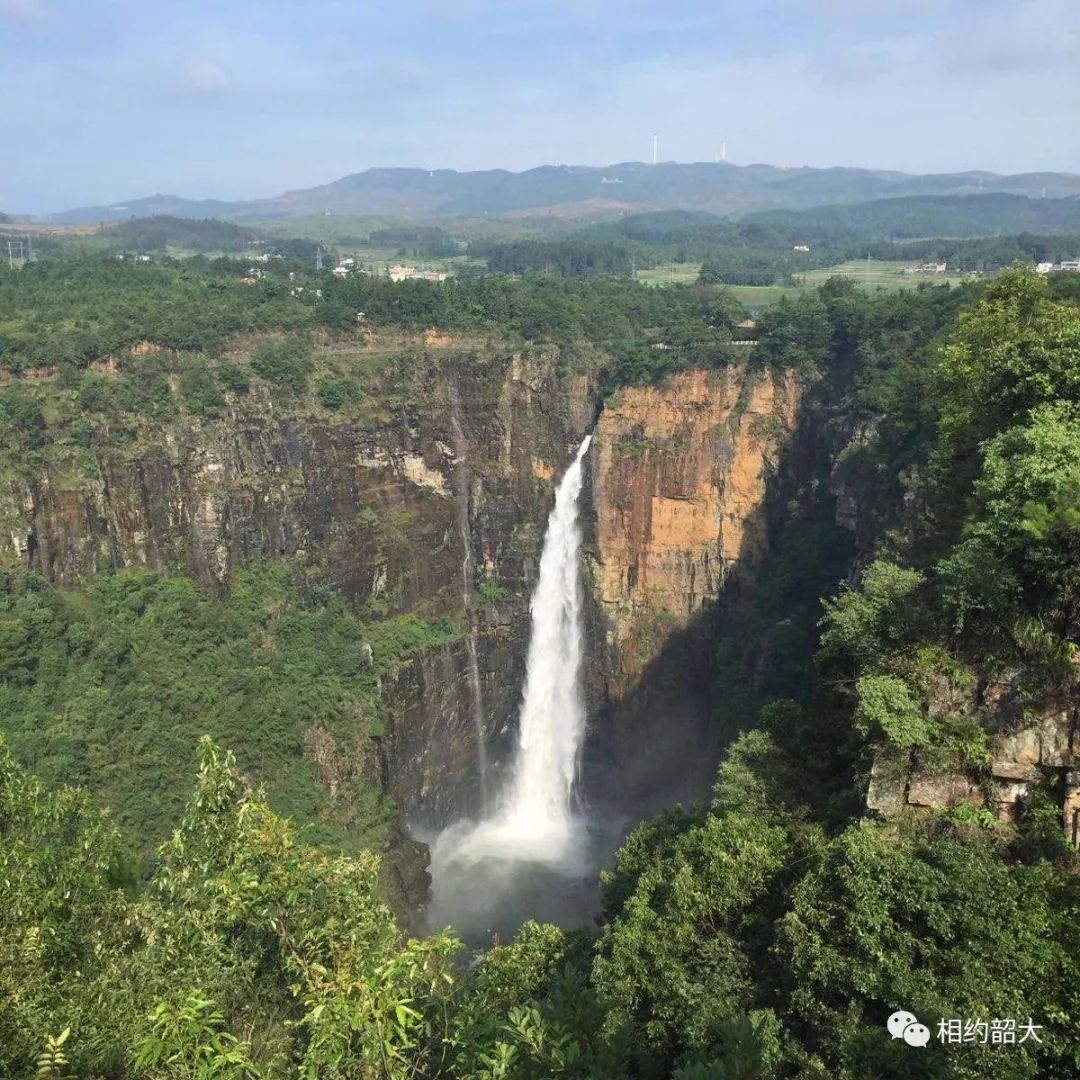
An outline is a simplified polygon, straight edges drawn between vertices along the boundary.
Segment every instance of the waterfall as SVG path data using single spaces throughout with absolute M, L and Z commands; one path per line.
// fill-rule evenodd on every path
M 443 830 L 431 843 L 433 887 L 432 925 L 498 926 L 502 907 L 523 908 L 541 918 L 545 894 L 561 903 L 566 885 L 538 879 L 528 866 L 571 878 L 583 874 L 588 841 L 586 824 L 574 815 L 573 798 L 585 732 L 585 711 L 580 672 L 584 653 L 583 588 L 580 574 L 581 534 L 578 503 L 582 486 L 583 460 L 592 439 L 587 436 L 558 486 L 542 549 L 538 577 L 530 603 L 530 633 L 517 746 L 508 784 L 490 817 L 478 822 L 460 821 Z
M 580 572 L 581 533 L 578 506 L 582 483 L 583 461 L 592 437 L 587 435 L 559 485 L 542 550 L 538 579 L 530 603 L 531 623 L 525 683 L 520 714 L 519 737 L 512 784 L 500 813 L 509 829 L 523 838 L 549 838 L 555 841 L 569 833 L 573 792 L 585 730 L 585 710 L 580 681 L 583 650 L 583 599 Z
M 482 810 L 486 810 L 488 805 L 487 773 L 488 767 L 485 728 L 485 716 L 478 658 L 474 586 L 472 540 L 469 512 L 471 479 L 467 457 L 467 446 L 460 419 L 460 400 L 456 381 L 450 380 L 449 387 L 451 424 L 455 446 L 455 462 L 454 473 L 457 491 L 458 513 L 458 529 L 463 549 L 462 574 L 462 592 L 466 631 L 466 642 L 476 746 L 476 756 Z

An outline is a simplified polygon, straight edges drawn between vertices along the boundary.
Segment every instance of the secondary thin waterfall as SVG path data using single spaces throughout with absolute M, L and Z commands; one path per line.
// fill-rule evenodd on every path
M 531 601 L 531 628 L 513 779 L 501 815 L 508 829 L 524 838 L 543 835 L 555 839 L 568 833 L 573 793 L 585 731 L 585 711 L 581 685 L 583 646 L 583 595 L 580 571 L 581 533 L 578 504 L 582 485 L 583 460 L 592 439 L 587 435 L 558 487 L 543 546 L 537 582 Z
M 488 766 L 485 729 L 485 714 L 478 658 L 473 572 L 472 538 L 469 515 L 471 477 L 468 465 L 467 448 L 460 417 L 460 400 L 456 382 L 451 380 L 449 384 L 451 426 L 454 438 L 456 460 L 454 472 L 457 491 L 458 513 L 458 529 L 463 549 L 462 576 L 462 588 L 467 650 L 479 782 L 482 809 L 486 811 L 488 803 Z

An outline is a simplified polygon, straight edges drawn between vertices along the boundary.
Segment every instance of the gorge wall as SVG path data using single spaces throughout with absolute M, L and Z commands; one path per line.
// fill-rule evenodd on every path
M 377 368 L 363 405 L 342 415 L 259 388 L 229 400 L 226 415 L 209 420 L 179 412 L 165 420 L 133 418 L 122 436 L 105 425 L 80 442 L 56 432 L 46 454 L 6 456 L 0 487 L 0 565 L 29 567 L 62 584 L 76 584 L 98 571 L 131 566 L 189 574 L 211 589 L 225 589 L 237 568 L 266 557 L 285 557 L 306 581 L 330 585 L 367 621 L 405 613 L 452 617 L 461 631 L 454 641 L 422 651 L 383 677 L 386 730 L 378 746 L 386 783 L 399 805 L 420 823 L 436 826 L 476 803 L 476 734 L 467 633 L 473 631 L 493 772 L 509 758 L 523 673 L 530 596 L 554 484 L 585 431 L 597 425 L 585 496 L 592 653 L 589 659 L 590 753 L 634 799 L 668 791 L 673 773 L 695 790 L 711 778 L 716 748 L 709 744 L 709 636 L 712 614 L 739 575 L 746 580 L 766 544 L 764 502 L 771 469 L 795 422 L 799 394 L 791 376 L 749 375 L 744 367 L 680 373 L 660 387 L 627 387 L 601 403 L 598 376 L 603 358 L 551 348 L 509 350 L 433 338 L 392 358 L 375 341 L 355 361 Z M 473 590 L 462 595 L 463 537 L 472 545 Z M 340 772 L 323 750 L 313 765 L 320 775 Z
M 123 432 L 106 422 L 81 441 L 54 429 L 45 448 L 28 456 L 9 450 L 0 471 L 0 566 L 26 566 L 70 586 L 110 568 L 137 567 L 188 574 L 211 589 L 225 589 L 237 568 L 267 557 L 285 558 L 305 580 L 331 586 L 367 621 L 410 612 L 424 618 L 448 616 L 464 628 L 460 500 L 465 500 L 477 577 L 490 586 L 474 599 L 490 738 L 512 719 L 522 675 L 528 600 L 554 476 L 595 416 L 596 388 L 587 357 L 572 368 L 559 350 L 504 351 L 483 345 L 469 349 L 444 339 L 430 347 L 402 349 L 390 357 L 383 342 L 358 352 L 354 363 L 376 369 L 360 407 L 342 415 L 319 408 L 308 398 L 287 398 L 256 382 L 248 395 L 230 396 L 226 415 L 208 420 L 177 410 L 167 420 L 125 415 Z M 388 721 L 381 748 L 387 782 L 400 805 L 437 818 L 448 799 L 470 799 L 450 778 L 471 775 L 476 750 L 465 639 L 421 653 L 383 679 Z M 52 381 L 35 380 L 33 386 L 43 397 L 66 392 Z M 457 486 L 461 453 L 468 456 L 468 487 Z M 459 390 L 456 416 L 451 384 Z M 455 441 L 455 418 L 464 438 Z

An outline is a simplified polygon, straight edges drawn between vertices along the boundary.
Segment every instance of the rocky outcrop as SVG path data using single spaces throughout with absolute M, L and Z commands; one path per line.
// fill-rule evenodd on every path
M 892 819 L 906 811 L 942 810 L 963 804 L 990 811 L 998 822 L 1008 825 L 1016 821 L 1040 785 L 1048 785 L 1061 810 L 1063 830 L 1071 845 L 1080 847 L 1080 707 L 1057 704 L 1023 720 L 1022 726 L 1010 725 L 991 739 L 989 766 L 975 773 L 959 769 L 927 770 L 914 763 L 910 754 L 884 750 L 877 753 L 867 794 L 867 809 Z
M 753 564 L 765 545 L 764 499 L 768 473 L 794 424 L 797 401 L 796 385 L 792 376 L 750 376 L 740 367 L 719 372 L 689 371 L 674 376 L 662 387 L 627 388 L 603 410 L 597 427 L 593 463 L 596 520 L 594 581 L 596 598 L 607 620 L 609 646 L 617 659 L 611 670 L 613 694 L 621 695 L 663 646 L 663 633 L 684 629 L 717 599 L 728 571 L 737 562 Z

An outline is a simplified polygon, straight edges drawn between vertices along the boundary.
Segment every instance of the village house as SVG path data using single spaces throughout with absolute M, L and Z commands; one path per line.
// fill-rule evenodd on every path
M 444 282 L 448 275 L 444 272 L 417 268 L 412 266 L 399 265 L 388 268 L 387 273 L 391 280 L 395 282 L 406 280 L 421 280 L 437 282 Z

